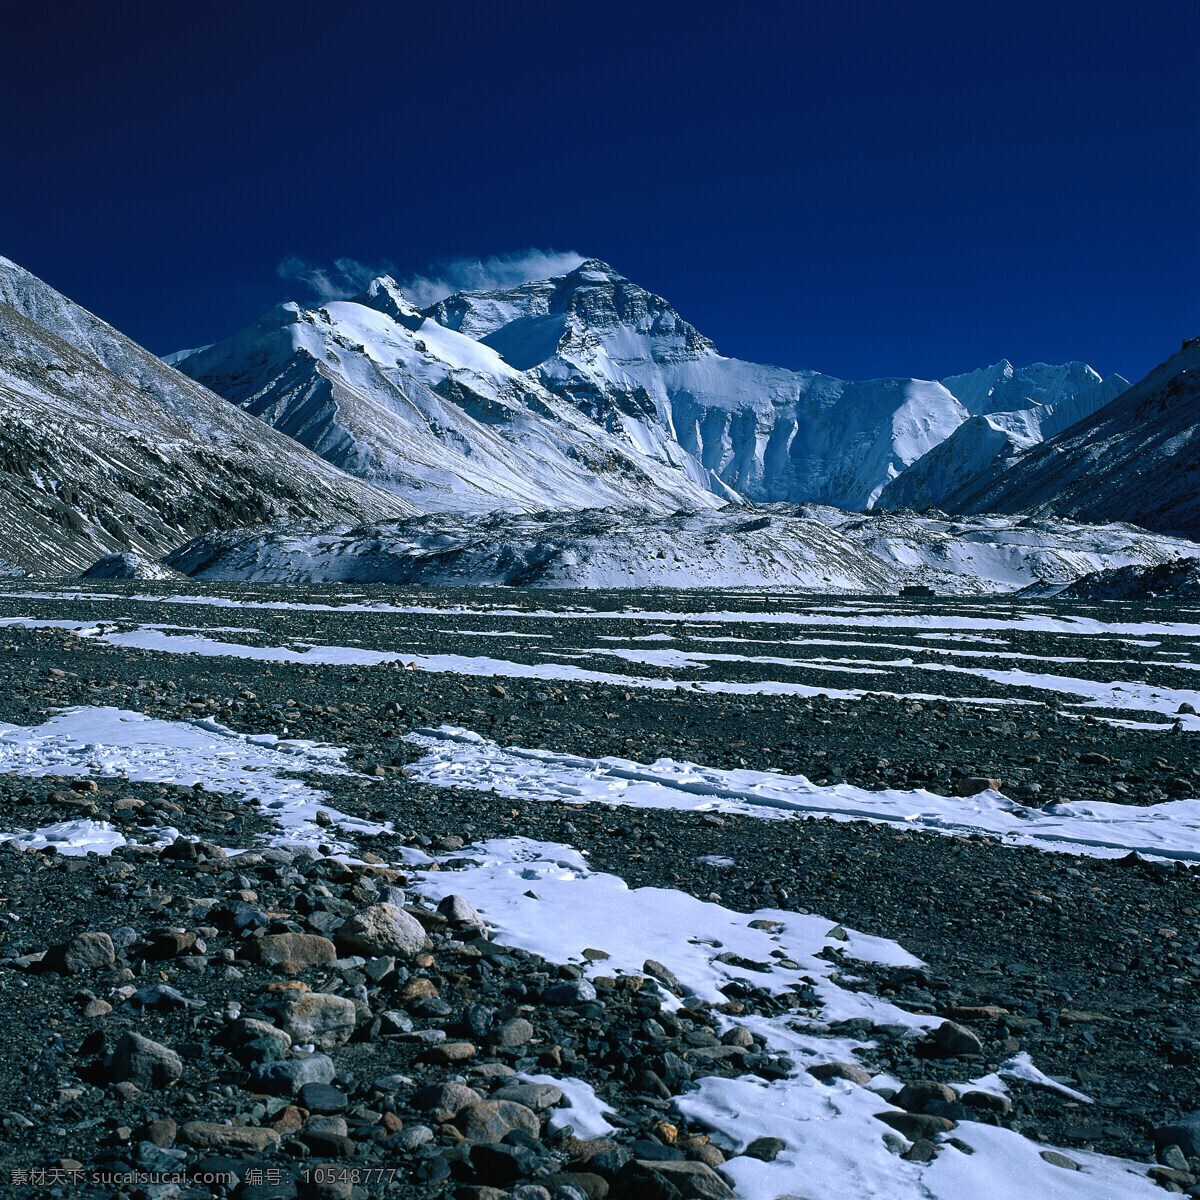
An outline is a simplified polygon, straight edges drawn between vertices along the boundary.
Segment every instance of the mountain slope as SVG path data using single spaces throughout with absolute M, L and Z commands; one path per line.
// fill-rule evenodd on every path
M 262 420 L 305 444 L 331 462 L 409 499 L 423 510 L 474 512 L 641 505 L 661 512 L 712 506 L 734 496 L 677 447 L 655 458 L 615 437 L 505 361 L 494 350 L 426 318 L 409 305 L 391 278 L 376 279 L 361 297 L 311 310 L 290 303 L 283 305 L 240 334 L 181 359 L 181 369 Z
M 0 472 L 4 486 L 0 506 L 0 568 L 44 574 L 78 570 L 107 554 L 131 548 L 156 558 L 198 532 L 258 522 L 373 519 L 410 512 L 412 507 L 345 474 L 226 403 L 7 259 L 0 258 Z
M 1089 522 L 1121 519 L 1155 530 L 1200 538 L 1200 338 L 1185 342 L 1181 350 L 1106 406 L 1010 463 L 998 463 L 945 498 L 943 508 L 961 513 L 1047 511 Z
M 1129 383 L 1117 374 L 1104 379 L 1084 363 L 1074 362 L 1056 366 L 1038 363 L 1018 370 L 1005 360 L 995 366 L 942 380 L 972 415 L 946 439 L 923 455 L 885 486 L 877 501 L 876 508 L 921 508 L 942 506 L 948 496 L 971 485 L 993 466 L 999 467 L 1094 412 L 1127 389 Z
M 1043 427 L 1060 408 L 1073 419 L 1097 408 L 1126 383 L 1117 376 L 1106 382 L 1083 363 L 1015 369 L 1008 362 L 938 383 L 905 378 L 850 382 L 811 371 L 794 371 L 725 357 L 663 299 L 636 285 L 599 260 L 589 260 L 567 275 L 498 291 L 453 295 L 424 311 L 445 327 L 479 340 L 633 444 L 657 455 L 674 441 L 724 483 L 755 502 L 812 501 L 857 511 L 871 508 L 888 482 L 941 443 L 971 415 L 1013 408 L 1039 408 Z

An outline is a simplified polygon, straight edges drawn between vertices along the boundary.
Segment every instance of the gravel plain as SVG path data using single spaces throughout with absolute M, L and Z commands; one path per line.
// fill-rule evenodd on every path
M 600 1004 L 549 1005 L 547 988 L 577 983 L 578 970 L 495 948 L 470 925 L 404 898 L 432 942 L 413 955 L 351 954 L 340 923 L 408 883 L 393 865 L 407 850 L 449 856 L 481 839 L 521 836 L 571 845 L 632 886 L 673 887 L 744 912 L 780 907 L 897 940 L 928 966 L 892 969 L 837 959 L 845 984 L 963 1024 L 974 1040 L 958 1057 L 885 1030 L 861 1061 L 869 1071 L 945 1083 L 983 1074 L 1018 1052 L 1095 1103 L 1012 1082 L 1010 1110 L 984 1112 L 926 1094 L 913 1117 L 1000 1122 L 1039 1142 L 1155 1162 L 1154 1131 L 1199 1108 L 1200 875 L 1185 863 L 1048 852 L 861 821 L 797 820 L 501 799 L 487 792 L 432 787 L 411 778 L 411 730 L 450 723 L 507 745 L 650 763 L 663 757 L 881 789 L 922 787 L 951 796 L 969 780 L 992 779 L 1031 808 L 1082 799 L 1140 807 L 1196 796 L 1200 778 L 1186 695 L 1196 688 L 1197 613 L 1136 605 L 874 602 L 693 594 L 547 593 L 171 585 L 169 596 L 230 599 L 232 605 L 151 601 L 149 586 L 112 584 L 77 592 L 20 581 L 0 599 L 0 721 L 35 726 L 68 705 L 109 705 L 175 721 L 213 718 L 233 730 L 346 746 L 350 774 L 307 776 L 337 811 L 394 828 L 357 844 L 373 861 L 351 869 L 332 859 L 261 850 L 272 819 L 239 799 L 190 786 L 96 778 L 93 792 L 68 779 L 0 775 L 0 830 L 19 831 L 83 817 L 107 821 L 148 845 L 100 859 L 4 849 L 0 989 L 9 1018 L 0 1054 L 1 1170 L 157 1169 L 232 1170 L 237 1184 L 159 1194 L 141 1185 L 27 1184 L 28 1194 L 473 1195 L 480 1199 L 572 1183 L 585 1197 L 720 1194 L 723 1152 L 670 1107 L 704 1073 L 779 1075 L 790 1067 L 754 1044 L 721 1051 L 720 1016 L 699 1005 L 669 1018 L 655 991 L 615 979 Z M 341 647 L 413 658 L 450 655 L 572 668 L 620 680 L 552 678 L 163 652 L 104 641 L 147 625 L 249 648 Z M 517 1070 L 571 1075 L 589 1082 L 618 1115 L 607 1146 L 555 1133 L 531 1092 L 503 1118 L 526 1133 L 490 1142 L 470 1135 Z M 338 994 L 356 1010 L 352 1033 L 328 1035 L 335 1072 L 302 1092 L 269 1077 L 280 1054 L 248 1018 L 286 1029 L 295 994 Z M 1029 682 L 1038 673 L 1089 685 L 1138 684 L 1159 695 L 1157 712 Z M 37 954 L 103 930 L 112 944 L 77 973 L 47 969 Z M 176 1049 L 181 1080 L 162 1088 L 130 1047 L 134 1034 Z M 947 1126 L 911 1121 L 903 1153 L 955 1153 Z M 1196 1145 L 1154 1167 L 1166 1190 L 1195 1190 Z M 278 970 L 255 944 L 271 936 L 328 940 Z M 663 665 L 610 654 L 658 648 L 742 656 Z M 430 1097 L 459 1078 L 478 1094 L 447 1118 Z M 779 1001 L 752 989 L 729 1003 L 769 1014 Z M 149 848 L 167 824 L 202 847 Z M 1090 632 L 1025 627 L 1031 615 L 1040 626 L 1082 619 L 1112 627 Z M 764 681 L 804 686 L 801 694 L 756 694 Z M 751 685 L 746 694 L 697 690 L 692 683 Z M 683 1172 L 644 1166 L 653 1161 L 700 1164 Z M 437 1049 L 469 1044 L 470 1060 Z M 217 846 L 253 851 L 226 861 Z

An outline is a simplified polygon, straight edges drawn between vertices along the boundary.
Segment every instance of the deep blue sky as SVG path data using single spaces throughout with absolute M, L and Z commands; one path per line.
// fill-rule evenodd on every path
M 936 377 L 1006 357 L 1018 362 L 1080 358 L 1135 379 L 1200 330 L 1200 72 L 1200 9 L 1194 3 L 1127 5 L 1117 15 L 1096 4 L 705 4 L 381 3 L 98 4 L 93 1 L 10 7 L 0 45 L 0 250 L 158 352 L 218 340 L 304 287 L 276 274 L 281 259 L 390 261 L 403 276 L 444 260 L 542 247 L 597 256 L 668 299 L 728 354 L 861 378 L 890 374 Z

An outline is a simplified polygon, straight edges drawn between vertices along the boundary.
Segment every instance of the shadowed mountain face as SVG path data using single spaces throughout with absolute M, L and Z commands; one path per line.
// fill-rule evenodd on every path
M 1200 339 L 1190 339 L 1180 351 L 1107 405 L 1016 459 L 997 464 L 947 497 L 942 507 L 962 513 L 1046 511 L 1088 522 L 1126 520 L 1156 531 L 1200 538 Z
M 942 382 L 904 379 L 856 382 L 726 358 L 667 302 L 594 259 L 566 274 L 498 291 L 459 293 L 418 312 L 390 278 L 379 278 L 358 298 L 312 310 L 286 304 L 234 338 L 178 359 L 181 369 L 348 470 L 388 487 L 426 511 L 469 512 L 636 506 L 660 512 L 708 507 L 730 500 L 820 502 L 858 511 L 872 507 L 887 483 L 948 437 L 973 414 L 1011 405 L 1035 413 L 1035 432 L 1048 425 L 1054 405 L 1084 414 L 1115 393 L 1093 394 L 1101 378 L 1082 363 L 1014 369 L 1006 362 L 960 378 L 965 400 Z
M 53 574 L 80 569 L 107 554 L 131 548 L 156 558 L 196 533 L 259 522 L 295 519 L 325 521 L 375 519 L 411 512 L 409 506 L 339 471 L 292 440 L 247 416 L 6 259 L 0 259 L 0 557 L 4 569 Z

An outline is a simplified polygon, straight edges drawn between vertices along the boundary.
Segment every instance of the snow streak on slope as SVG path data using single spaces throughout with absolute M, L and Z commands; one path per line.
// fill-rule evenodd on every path
M 340 764 L 344 751 L 302 740 L 284 741 L 270 735 L 248 735 L 235 732 L 211 720 L 167 721 L 114 707 L 78 707 L 66 709 L 39 726 L 0 725 L 0 770 L 24 776 L 114 776 L 136 781 L 202 784 L 208 790 L 232 793 L 259 805 L 278 820 L 284 832 L 276 841 L 316 846 L 330 841 L 330 827 L 315 822 L 318 809 L 330 811 L 325 794 L 290 776 L 302 772 L 341 774 L 347 770 Z M 125 837 L 104 822 L 75 821 L 13 837 L 32 846 L 52 842 L 66 855 L 125 843 Z M 383 826 L 335 813 L 336 824 L 356 833 L 377 833 Z
M 206 530 L 281 519 L 362 520 L 412 511 L 409 505 L 344 474 L 282 435 L 266 429 L 6 259 L 0 258 L 0 479 L 0 559 L 31 572 L 56 573 L 80 569 L 106 554 L 133 548 L 155 559 L 184 539 Z

